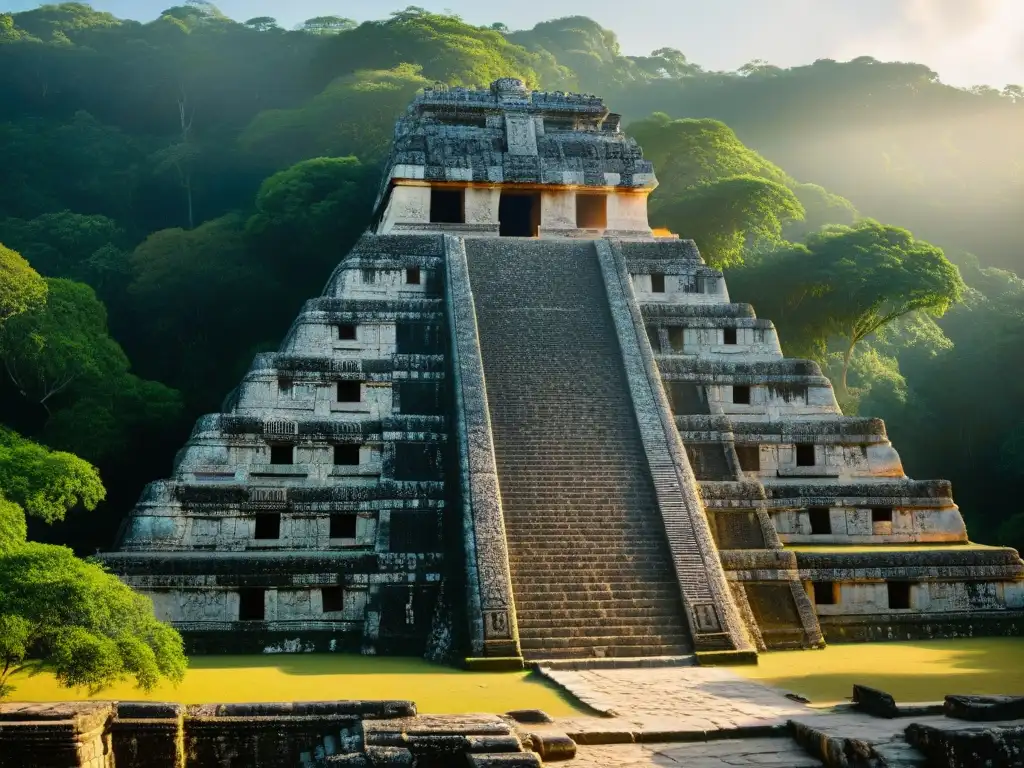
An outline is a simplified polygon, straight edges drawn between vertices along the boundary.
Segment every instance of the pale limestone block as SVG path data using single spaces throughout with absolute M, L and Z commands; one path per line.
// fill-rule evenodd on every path
M 650 226 L 648 222 L 647 205 L 647 197 L 643 194 L 617 192 L 608 195 L 607 210 L 607 228 L 612 231 L 633 232 L 644 234 L 650 234 Z
M 871 512 L 867 509 L 859 509 L 845 509 L 845 514 L 846 522 L 845 526 L 847 534 L 851 536 L 870 536 L 872 532 Z
M 573 190 L 554 189 L 541 191 L 541 228 L 546 232 L 556 230 L 568 230 L 576 228 L 576 196 Z

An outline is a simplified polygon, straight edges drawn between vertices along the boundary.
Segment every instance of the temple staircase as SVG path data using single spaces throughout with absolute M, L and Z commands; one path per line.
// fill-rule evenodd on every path
M 476 311 L 521 644 L 526 659 L 679 655 L 692 651 L 682 604 L 624 372 L 622 359 L 594 246 L 588 242 L 488 238 L 466 240 L 466 251 Z

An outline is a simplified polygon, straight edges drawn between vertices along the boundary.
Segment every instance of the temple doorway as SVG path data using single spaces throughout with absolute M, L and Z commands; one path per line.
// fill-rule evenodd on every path
M 502 191 L 499 204 L 499 234 L 504 237 L 534 237 L 538 235 L 540 220 L 540 197 L 538 193 Z

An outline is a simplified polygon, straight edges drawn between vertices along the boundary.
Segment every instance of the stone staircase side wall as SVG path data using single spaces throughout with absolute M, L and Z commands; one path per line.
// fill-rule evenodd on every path
M 726 579 L 698 493 L 696 480 L 679 436 L 650 345 L 623 256 L 609 240 L 599 240 L 596 246 L 612 314 L 619 336 L 629 387 L 649 464 L 693 639 L 697 649 L 727 647 L 734 650 L 752 651 L 755 647 L 748 634 Z
M 475 656 L 521 656 L 498 479 L 474 301 L 471 289 L 464 240 L 454 236 L 445 236 L 446 269 L 445 274 L 455 411 L 466 558 L 466 580 L 471 653 Z

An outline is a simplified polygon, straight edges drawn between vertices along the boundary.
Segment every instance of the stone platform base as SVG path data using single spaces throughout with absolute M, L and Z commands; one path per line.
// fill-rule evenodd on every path
M 313 768 L 330 765 L 409 767 L 471 766 L 495 768 L 522 768 L 540 766 L 539 755 L 525 749 L 510 720 L 493 715 L 417 716 L 414 704 L 406 701 L 338 701 L 322 702 L 182 706 L 168 703 L 80 702 L 53 704 L 0 704 L 0 768 L 124 768 Z
M 890 614 L 833 617 L 819 616 L 821 628 L 827 643 L 897 641 L 943 639 L 970 637 L 1018 637 L 1024 634 L 1024 611 L 1000 611 L 933 615 L 919 614 L 902 616 Z

